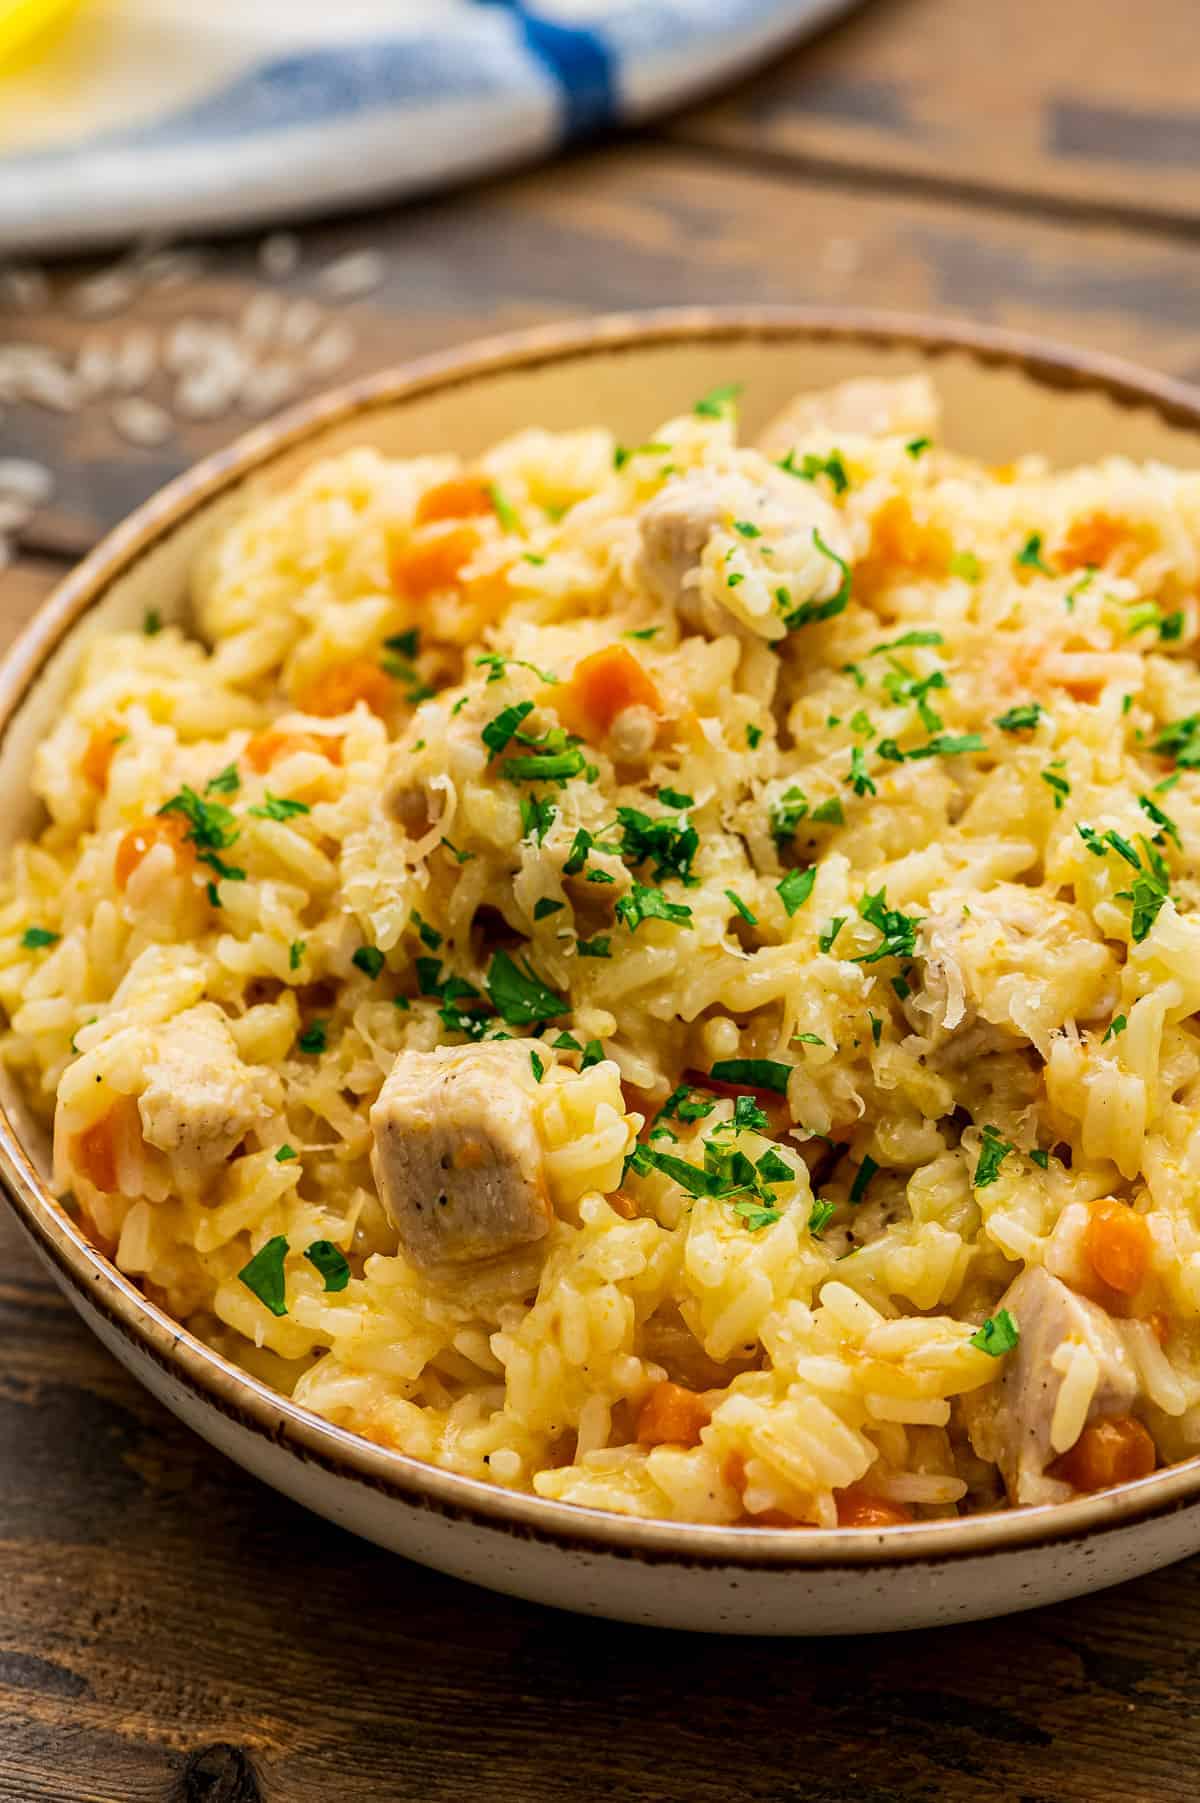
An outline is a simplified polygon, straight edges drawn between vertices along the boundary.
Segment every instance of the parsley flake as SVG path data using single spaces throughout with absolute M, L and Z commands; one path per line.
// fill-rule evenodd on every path
M 342 1251 L 328 1239 L 315 1240 L 305 1249 L 303 1255 L 313 1266 L 322 1277 L 325 1293 L 337 1293 L 345 1290 L 349 1283 L 351 1275 L 350 1267 Z
M 352 964 L 363 972 L 372 980 L 377 979 L 384 966 L 385 960 L 384 953 L 376 947 L 364 945 L 356 949 L 352 957 Z
M 817 874 L 816 865 L 798 868 L 789 871 L 777 886 L 777 892 L 789 917 L 795 914 L 812 893 Z
M 21 942 L 22 948 L 31 950 L 47 948 L 57 943 L 61 937 L 59 933 L 38 925 L 30 925 L 22 935 Z
M 998 1131 L 989 1124 L 982 1127 L 982 1141 L 973 1178 L 973 1188 L 978 1189 L 989 1186 L 997 1180 L 1001 1165 L 1014 1149 L 1013 1145 L 1002 1138 Z
M 1015 1349 L 1019 1342 L 1019 1328 L 1017 1322 L 1007 1309 L 1001 1308 L 994 1317 L 989 1317 L 970 1338 L 968 1343 L 996 1359 Z
M 284 1265 L 289 1248 L 287 1237 L 277 1234 L 267 1241 L 237 1274 L 238 1280 L 254 1294 L 275 1317 L 283 1317 L 287 1312 Z
M 486 991 L 497 1012 L 507 1025 L 527 1025 L 560 1017 L 570 1011 L 569 1004 L 540 981 L 528 964 L 521 969 L 504 950 L 497 950 L 493 955 L 485 980 Z

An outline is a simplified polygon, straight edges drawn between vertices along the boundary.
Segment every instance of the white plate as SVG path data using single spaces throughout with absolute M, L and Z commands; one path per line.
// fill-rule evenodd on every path
M 854 0 L 433 0 L 208 0 L 86 0 L 72 22 L 29 66 L 0 77 L 0 249 L 70 248 L 127 235 L 238 226 L 377 198 L 403 196 L 545 154 L 615 124 L 639 121 L 741 71 L 848 8 Z

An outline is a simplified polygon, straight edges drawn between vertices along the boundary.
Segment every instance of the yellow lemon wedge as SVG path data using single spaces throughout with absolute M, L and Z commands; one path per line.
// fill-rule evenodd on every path
M 74 10 L 79 0 L 0 0 L 0 77 L 5 73 L 11 64 L 37 52 L 41 37 Z

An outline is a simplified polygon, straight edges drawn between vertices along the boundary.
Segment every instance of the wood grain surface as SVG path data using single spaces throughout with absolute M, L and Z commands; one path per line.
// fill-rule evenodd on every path
M 715 1641 L 583 1621 L 465 1588 L 353 1541 L 247 1478 L 173 1421 L 92 1341 L 4 1217 L 0 1222 L 0 1803 L 550 1803 L 620 1798 L 635 1803 L 1192 1803 L 1200 1788 L 1200 1560 L 1072 1605 L 992 1624 L 883 1640 Z M 386 259 L 380 287 L 336 312 L 356 333 L 351 372 L 512 325 L 646 303 L 757 300 L 843 302 L 982 317 L 1121 353 L 1200 382 L 1200 126 L 1194 1 L 877 0 L 735 93 L 646 135 L 447 199 L 309 228 L 288 296 L 321 295 L 321 269 L 347 250 L 374 245 Z M 35 455 L 54 470 L 56 494 L 25 531 L 20 559 L 0 576 L 0 642 L 8 639 L 73 557 L 161 481 L 236 430 L 236 416 L 180 426 L 154 450 L 131 447 L 95 403 L 72 415 L 13 405 L 0 418 L 0 455 Z M 148 295 L 114 321 L 81 321 L 69 301 L 83 268 L 55 271 L 53 307 L 33 316 L 0 315 L 0 336 L 70 349 L 145 324 L 159 334 L 183 318 L 235 320 L 260 285 L 253 240 L 205 247 L 205 267 L 190 286 Z

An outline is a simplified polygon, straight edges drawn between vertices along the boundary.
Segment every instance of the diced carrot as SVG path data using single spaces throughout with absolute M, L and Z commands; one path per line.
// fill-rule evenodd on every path
M 610 729 L 617 715 L 633 705 L 643 706 L 660 715 L 664 712 L 663 701 L 656 686 L 637 657 L 625 645 L 613 644 L 583 658 L 575 667 L 571 677 L 554 699 L 557 710 L 567 727 L 585 737 L 603 737 Z
M 457 586 L 464 568 L 471 562 L 482 542 L 479 530 L 468 524 L 448 524 L 414 537 L 399 540 L 393 546 L 390 559 L 390 579 L 394 594 L 412 601 L 422 601 L 434 594 Z
M 1152 1330 L 1160 1346 L 1164 1346 L 1169 1338 L 1171 1327 L 1169 1316 L 1163 1311 L 1154 1310 L 1146 1318 L 1146 1323 Z
M 348 712 L 361 700 L 374 713 L 384 717 L 396 703 L 397 691 L 391 679 L 374 663 L 364 659 L 332 666 L 316 678 L 297 696 L 297 704 L 301 711 L 321 717 L 336 717 Z
M 740 1493 L 744 1491 L 746 1480 L 746 1464 L 744 1456 L 738 1452 L 733 1452 L 726 1457 L 722 1466 L 722 1476 L 726 1484 Z
M 855 588 L 862 593 L 878 588 L 897 575 L 943 576 L 948 570 L 955 550 L 949 533 L 943 527 L 917 522 L 906 498 L 897 494 L 885 501 L 873 518 L 869 553 L 855 568 Z
M 636 1439 L 643 1446 L 670 1444 L 693 1446 L 699 1443 L 700 1433 L 711 1417 L 711 1410 L 702 1396 L 670 1381 L 663 1381 L 656 1385 L 642 1405 L 637 1418 Z
M 1091 1492 L 1146 1476 L 1156 1468 L 1157 1456 L 1153 1441 L 1142 1424 L 1129 1416 L 1096 1420 L 1085 1428 L 1074 1446 L 1053 1464 L 1052 1473 L 1082 1491 Z
M 912 1521 L 912 1513 L 905 1505 L 887 1500 L 871 1493 L 856 1483 L 835 1492 L 839 1527 L 872 1528 L 897 1525 Z
M 1084 1236 L 1084 1251 L 1095 1273 L 1107 1286 L 1123 1295 L 1132 1295 L 1140 1288 L 1145 1278 L 1150 1259 L 1151 1239 L 1145 1220 L 1128 1206 L 1112 1198 L 1104 1198 L 1091 1203 L 1088 1223 Z
M 1082 517 L 1073 523 L 1057 553 L 1057 561 L 1061 569 L 1067 571 L 1108 564 L 1117 552 L 1131 548 L 1136 542 L 1136 533 L 1128 522 L 1119 520 L 1106 513 L 1100 511 Z
M 273 729 L 267 729 L 252 736 L 245 746 L 243 755 L 250 768 L 261 775 L 267 772 L 282 758 L 302 751 L 316 753 L 335 763 L 341 762 L 341 741 L 335 737 L 303 732 L 291 732 Z
M 639 1212 L 636 1202 L 622 1190 L 618 1189 L 606 1198 L 611 1209 L 622 1219 L 631 1220 L 637 1218 Z
M 164 843 L 173 849 L 177 867 L 194 864 L 194 851 L 187 837 L 190 829 L 187 821 L 180 814 L 155 815 L 127 831 L 118 844 L 114 864 L 114 878 L 119 889 L 124 889 L 133 873 L 154 846 Z
M 449 479 L 425 491 L 418 501 L 413 519 L 417 525 L 450 520 L 460 520 L 495 512 L 491 486 L 478 477 L 458 476 Z
M 78 1173 L 97 1189 L 106 1193 L 115 1193 L 118 1188 L 116 1141 L 114 1110 L 110 1110 L 91 1125 L 74 1136 L 71 1146 L 71 1162 Z
M 107 788 L 109 772 L 115 750 L 123 735 L 122 729 L 110 723 L 95 726 L 91 733 L 80 764 L 81 772 L 87 782 L 101 792 Z

